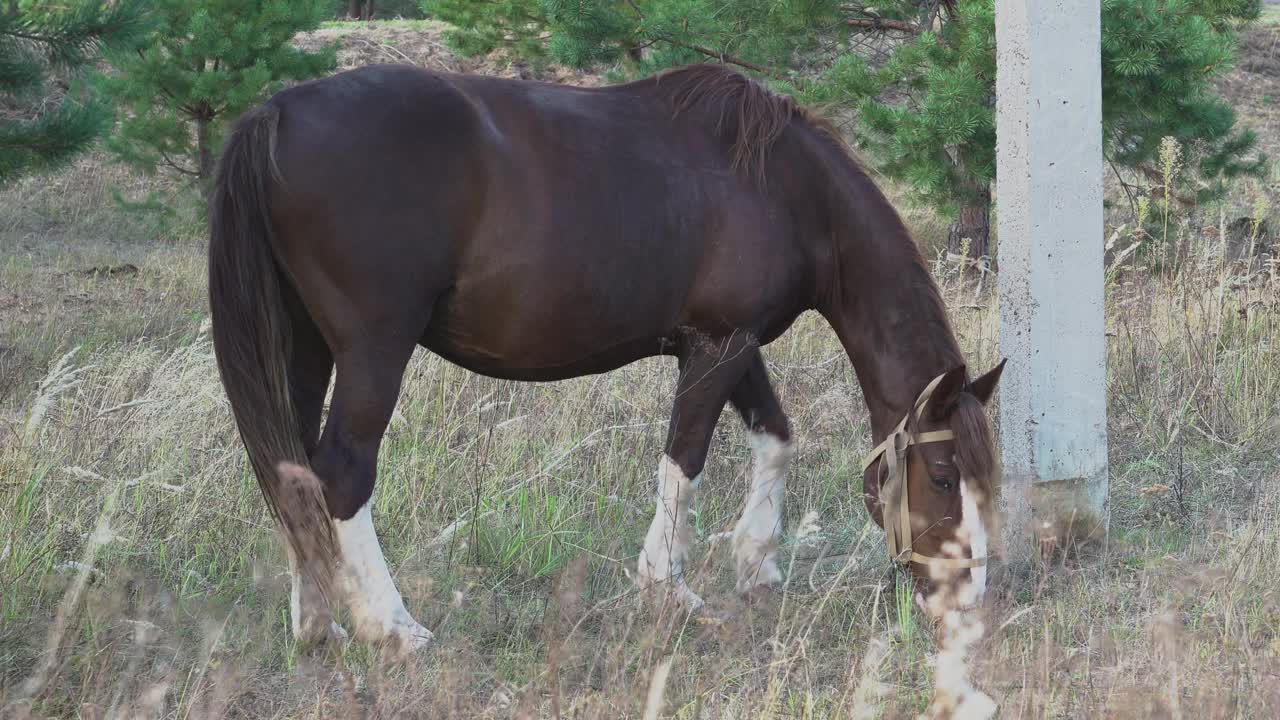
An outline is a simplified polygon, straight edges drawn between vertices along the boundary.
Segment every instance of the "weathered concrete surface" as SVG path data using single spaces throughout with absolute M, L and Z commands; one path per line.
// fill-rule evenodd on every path
M 1001 354 L 1009 358 L 1000 386 L 1000 421 L 1004 475 L 999 506 L 1002 513 L 1002 551 L 1007 561 L 1017 566 L 1034 556 L 1033 535 L 1048 534 L 1063 542 L 1062 529 L 1104 539 L 1107 523 L 1106 354 L 1103 305 L 1103 240 L 1100 31 L 1099 0 L 997 0 L 997 201 Z

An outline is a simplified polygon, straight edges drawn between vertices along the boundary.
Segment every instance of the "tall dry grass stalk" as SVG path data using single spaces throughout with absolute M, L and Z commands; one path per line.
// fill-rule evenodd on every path
M 25 425 L 25 441 L 32 442 L 36 440 L 45 417 L 59 396 L 75 388 L 81 381 L 79 377 L 89 367 L 76 368 L 71 362 L 81 348 L 77 347 L 68 352 L 59 359 L 40 383 L 30 407 Z
M 100 549 L 112 539 L 110 520 L 113 514 L 117 494 L 113 489 L 108 495 L 98 521 L 86 542 L 79 561 L 71 567 L 76 571 L 70 586 L 64 593 L 58 605 L 56 614 L 50 627 L 44 652 L 32 674 L 22 683 L 21 700 L 27 701 L 43 693 L 56 672 L 58 665 L 64 661 L 63 648 L 67 632 L 79 609 L 85 588 L 93 572 Z

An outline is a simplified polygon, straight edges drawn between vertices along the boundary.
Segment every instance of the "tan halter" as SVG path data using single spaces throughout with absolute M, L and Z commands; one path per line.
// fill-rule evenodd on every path
M 912 562 L 956 568 L 971 568 L 986 565 L 986 558 L 948 558 L 924 556 L 912 550 L 906 454 L 911 445 L 955 439 L 951 429 L 912 434 L 907 428 L 912 412 L 920 414 L 945 374 L 933 379 L 921 393 L 914 406 L 887 437 L 868 455 L 863 464 L 863 473 L 878 459 L 885 458 L 881 466 L 888 469 L 880 488 L 880 498 L 883 506 L 882 517 L 889 555 L 893 561 L 905 564 Z

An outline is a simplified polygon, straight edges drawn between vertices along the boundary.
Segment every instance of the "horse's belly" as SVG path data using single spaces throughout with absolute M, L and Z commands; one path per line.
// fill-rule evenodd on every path
M 422 341 L 426 348 L 469 370 L 490 376 L 516 380 L 556 380 L 609 371 L 643 358 L 671 352 L 669 332 L 658 324 L 634 317 L 610 317 L 587 305 L 568 307 L 527 297 L 525 304 L 498 302 L 493 298 L 461 298 L 451 295 L 438 304 Z
M 524 355 L 515 357 L 494 353 L 491 349 L 453 339 L 446 339 L 428 334 L 421 343 L 429 350 L 465 369 L 495 378 L 519 381 L 555 381 L 612 371 L 643 358 L 663 354 L 662 348 L 668 345 L 659 339 L 624 342 L 618 345 L 598 347 L 588 353 L 535 356 Z

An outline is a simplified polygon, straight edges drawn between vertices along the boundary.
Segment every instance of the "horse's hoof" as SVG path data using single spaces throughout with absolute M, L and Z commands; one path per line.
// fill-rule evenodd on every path
M 321 629 L 315 628 L 309 625 L 307 630 L 295 635 L 300 645 L 305 648 L 332 646 L 344 643 L 349 639 L 348 633 L 335 621 L 329 620 L 327 628 Z M 324 621 L 316 620 L 315 624 Z
M 737 580 L 736 589 L 739 594 L 746 595 L 754 593 L 759 589 L 772 590 L 782 586 L 783 577 L 773 557 L 747 556 L 738 558 L 737 565 Z
M 358 641 L 371 645 L 382 645 L 398 656 L 404 656 L 426 648 L 433 639 L 433 634 L 413 618 L 405 609 L 400 608 L 384 620 L 370 622 L 367 617 L 363 623 L 357 623 L 355 636 Z
M 646 592 L 660 588 L 665 588 L 679 607 L 690 613 L 698 613 L 706 604 L 699 595 L 692 591 L 682 577 L 678 577 L 662 579 L 657 578 L 639 569 L 634 577 L 628 570 L 627 575 L 631 577 L 636 588 L 641 592 Z
M 705 606 L 704 600 L 681 582 L 681 588 L 673 588 L 672 592 L 675 596 L 678 605 L 689 614 L 696 614 L 702 611 Z
M 335 621 L 331 621 L 328 631 L 322 640 L 327 643 L 339 643 L 349 641 L 349 635 L 345 629 Z
M 745 590 L 738 590 L 738 596 L 742 601 L 748 605 L 761 604 L 766 604 L 773 600 L 780 592 L 780 585 L 762 584 L 758 584 L 750 587 Z
M 387 640 L 392 643 L 404 654 L 411 654 L 423 650 L 429 646 L 435 636 L 423 626 L 409 617 L 407 621 L 399 622 L 390 629 Z

